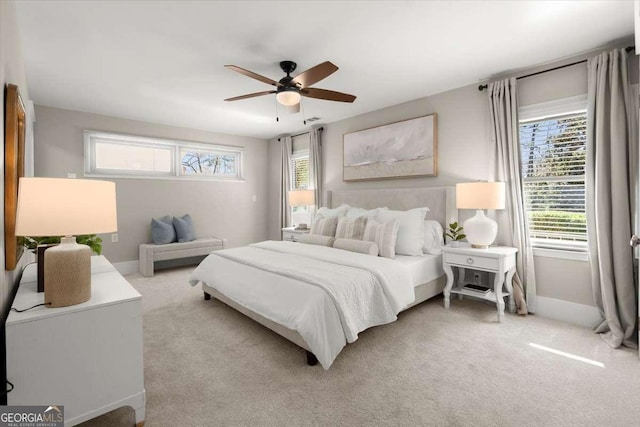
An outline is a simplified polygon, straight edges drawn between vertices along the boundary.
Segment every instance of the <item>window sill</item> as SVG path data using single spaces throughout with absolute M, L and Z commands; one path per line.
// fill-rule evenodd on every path
M 227 178 L 221 177 L 189 176 L 185 176 L 165 175 L 167 176 L 151 175 L 106 174 L 94 173 L 85 173 L 83 177 L 94 178 L 117 179 L 136 179 L 159 180 L 195 181 L 215 181 L 222 182 L 220 181 L 237 182 L 245 182 L 244 178 L 233 177 Z
M 543 257 L 561 259 L 571 260 L 575 261 L 588 262 L 589 258 L 588 252 L 563 250 L 557 249 L 553 249 L 534 247 L 533 250 L 533 255 L 537 257 Z

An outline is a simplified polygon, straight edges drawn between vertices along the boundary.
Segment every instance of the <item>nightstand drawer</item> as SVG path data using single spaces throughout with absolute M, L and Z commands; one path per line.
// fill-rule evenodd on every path
M 495 258 L 489 258 L 478 256 L 459 254 L 449 253 L 445 253 L 445 261 L 450 264 L 453 264 L 473 269 L 474 268 L 479 268 L 493 270 L 499 270 L 499 259 Z
M 297 241 L 297 234 L 292 233 L 288 233 L 284 232 L 282 236 L 282 239 L 285 241 Z

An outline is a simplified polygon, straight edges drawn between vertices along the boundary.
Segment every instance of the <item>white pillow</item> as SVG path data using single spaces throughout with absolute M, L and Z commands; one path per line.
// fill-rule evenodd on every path
M 379 256 L 394 259 L 396 254 L 395 250 L 399 224 L 397 219 L 393 219 L 390 221 L 385 223 L 381 223 L 374 220 L 368 220 L 362 240 L 367 241 L 374 242 L 378 245 L 379 251 Z
M 428 254 L 437 255 L 442 253 L 442 248 L 444 245 L 443 229 L 440 223 L 436 221 L 430 220 L 426 220 L 424 223 L 424 240 L 423 253 Z
M 423 208 L 418 208 L 405 211 L 385 210 L 378 211 L 378 220 L 381 222 L 387 222 L 397 218 L 399 226 L 395 252 L 398 254 L 414 256 L 423 256 L 422 249 L 424 245 L 424 222 L 426 214 L 429 210 L 426 206 Z
M 345 216 L 350 207 L 349 205 L 343 204 L 337 208 L 331 209 L 324 207 L 320 207 L 317 211 L 315 217 L 317 219 L 321 218 L 319 217 L 325 218 Z
M 369 219 L 373 219 L 377 221 L 378 211 L 382 209 L 389 209 L 385 207 L 383 208 L 377 208 L 368 210 L 361 208 L 350 207 L 347 212 L 346 215 L 347 218 L 355 218 L 363 216 L 367 217 Z
M 327 236 L 316 234 L 303 234 L 298 237 L 298 242 L 307 244 L 332 247 L 335 239 L 335 238 Z
M 333 248 L 339 249 L 366 254 L 374 256 L 378 256 L 379 252 L 378 245 L 374 242 L 349 239 L 336 238 L 333 244 Z
M 340 217 L 338 219 L 337 227 L 335 236 L 336 238 L 349 239 L 362 240 L 362 238 L 368 218 L 365 216 L 361 216 L 356 218 Z

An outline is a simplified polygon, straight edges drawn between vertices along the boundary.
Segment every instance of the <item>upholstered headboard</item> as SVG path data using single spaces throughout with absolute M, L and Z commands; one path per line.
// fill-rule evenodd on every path
M 395 189 L 348 190 L 327 191 L 327 204 L 331 207 L 337 207 L 345 203 L 351 206 L 372 209 L 378 207 L 385 207 L 396 210 L 406 210 L 426 206 L 431 210 L 427 215 L 427 219 L 437 220 L 445 227 L 449 222 L 451 218 L 458 218 L 455 200 L 455 187 L 430 187 Z

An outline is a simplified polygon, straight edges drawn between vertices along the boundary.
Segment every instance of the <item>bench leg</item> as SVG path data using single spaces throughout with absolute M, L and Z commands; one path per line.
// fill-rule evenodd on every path
M 145 277 L 152 277 L 154 274 L 154 265 L 153 246 L 144 244 L 140 245 L 139 254 L 139 273 Z
M 209 293 L 205 292 L 204 293 L 204 300 L 207 301 L 211 299 L 211 295 Z

